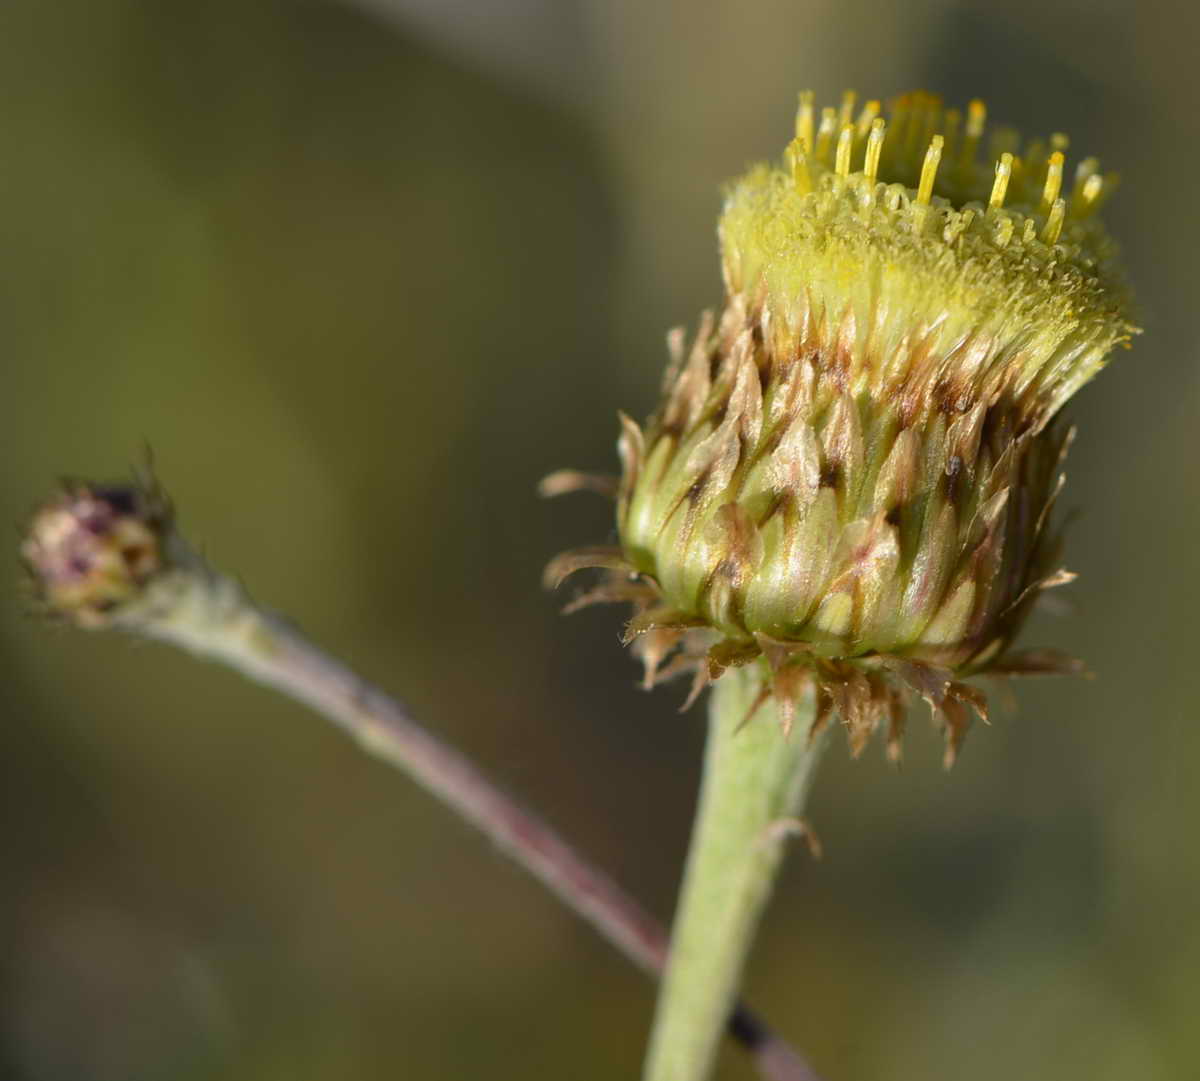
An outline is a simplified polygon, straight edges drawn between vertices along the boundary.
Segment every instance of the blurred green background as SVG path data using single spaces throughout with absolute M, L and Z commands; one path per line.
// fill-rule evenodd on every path
M 120 477 L 148 441 L 189 534 L 266 603 L 284 610 L 528 798 L 666 918 L 680 870 L 697 773 L 704 713 L 676 714 L 681 691 L 637 692 L 614 610 L 562 620 L 538 580 L 548 555 L 611 534 L 609 510 L 589 497 L 539 503 L 535 481 L 555 467 L 614 468 L 615 410 L 649 413 L 664 357 L 663 332 L 720 299 L 714 231 L 720 181 L 784 146 L 798 88 L 887 96 L 921 85 L 958 101 L 982 94 L 995 117 L 1039 134 L 1062 129 L 1125 179 L 1108 215 L 1140 294 L 1146 334 L 1071 406 L 1080 426 L 1065 502 L 1082 510 L 1070 539 L 1071 611 L 1040 617 L 1025 638 L 1082 654 L 1098 679 L 1022 684 L 1018 709 L 975 731 L 956 770 L 943 774 L 937 738 L 918 717 L 902 774 L 887 769 L 878 743 L 857 763 L 839 745 L 822 774 L 810 815 L 828 852 L 820 865 L 794 854 L 748 975 L 748 996 L 834 1080 L 1191 1079 L 1200 1068 L 1196 668 L 1189 649 L 1197 595 L 1197 170 L 1196 9 L 1152 4 L 679 0 L 371 0 L 367 3 L 7 0 L 0 12 L 0 315 L 4 517 L 16 523 L 61 473 Z M 634 1078 L 653 1000 L 643 977 L 440 806 L 300 708 L 166 649 L 47 628 L 31 618 L 14 568 L 0 605 L 4 716 L 0 731 L 0 1077 L 37 1081 Z M 752 1076 L 738 1053 L 726 1051 L 722 1078 Z

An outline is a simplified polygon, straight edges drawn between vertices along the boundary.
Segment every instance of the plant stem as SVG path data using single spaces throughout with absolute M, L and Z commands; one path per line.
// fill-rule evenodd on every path
M 173 569 L 151 584 L 144 598 L 114 617 L 113 624 L 132 633 L 169 642 L 198 655 L 223 662 L 248 677 L 304 704 L 336 723 L 370 753 L 396 767 L 457 812 L 542 883 L 636 965 L 651 975 L 661 974 L 667 953 L 665 930 L 618 884 L 583 858 L 548 824 L 497 786 L 466 757 L 420 726 L 401 703 L 366 681 L 308 639 L 282 617 L 255 606 L 238 584 L 209 568 L 177 534 L 170 538 Z M 722 1025 L 750 1052 L 761 1076 L 772 1081 L 815 1081 L 815 1075 L 801 1057 L 744 1006 L 727 1003 Z
M 710 699 L 710 723 L 702 785 L 690 849 L 644 1073 L 644 1081 L 702 1081 L 711 1074 L 720 1035 L 736 995 L 741 973 L 782 855 L 789 820 L 798 814 L 808 791 L 823 740 L 809 745 L 806 737 L 813 701 L 797 710 L 796 733 L 785 739 L 773 700 L 768 700 L 746 721 L 762 687 L 760 667 L 753 665 L 727 672 L 716 684 Z

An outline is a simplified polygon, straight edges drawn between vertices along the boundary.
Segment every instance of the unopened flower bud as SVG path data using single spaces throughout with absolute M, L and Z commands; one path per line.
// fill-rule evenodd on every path
M 136 485 L 98 485 L 72 484 L 32 515 L 20 550 L 42 603 L 51 612 L 86 628 L 105 626 L 119 609 L 137 600 L 147 585 L 165 566 L 164 538 L 170 510 L 156 494 Z
M 984 106 L 973 101 L 964 116 L 916 93 L 895 102 L 885 123 L 877 102 L 815 117 L 810 96 L 803 95 L 793 141 L 781 167 L 757 166 L 728 189 L 719 227 L 727 299 L 719 316 L 705 315 L 690 346 L 675 332 L 662 403 L 643 428 L 623 418 L 618 550 L 568 553 L 549 568 L 554 579 L 590 564 L 611 569 L 609 582 L 583 599 L 631 599 L 636 611 L 627 631 L 647 663 L 647 683 L 691 666 L 697 690 L 727 667 L 763 660 L 786 715 L 802 689 L 815 681 L 825 705 L 817 724 L 836 709 L 858 749 L 881 720 L 890 722 L 889 750 L 898 755 L 904 697 L 914 692 L 928 700 L 948 730 L 951 758 L 974 710 L 983 714 L 986 700 L 963 676 L 1070 667 L 1044 651 L 1022 657 L 1009 650 L 1038 592 L 1068 580 L 1052 515 L 1070 430 L 1055 419 L 1061 407 L 1135 331 L 1113 247 L 1095 212 L 1114 183 L 1088 158 L 1065 178 L 1065 136 L 1023 144 L 1014 132 L 998 130 L 983 161 Z

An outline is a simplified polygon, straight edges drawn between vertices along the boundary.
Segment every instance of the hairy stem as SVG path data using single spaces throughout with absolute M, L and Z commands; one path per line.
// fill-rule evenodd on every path
M 302 634 L 282 617 L 255 606 L 240 586 L 210 569 L 176 536 L 171 539 L 173 569 L 153 584 L 143 599 L 115 617 L 113 623 L 133 633 L 162 640 L 226 664 L 249 677 L 307 705 L 342 728 L 369 753 L 393 765 L 461 815 L 548 888 L 637 966 L 654 976 L 662 972 L 666 956 L 666 936 L 662 927 L 619 885 L 588 862 L 542 819 L 502 790 L 463 755 L 420 726 L 397 700 L 365 681 Z M 727 1002 L 721 1025 L 750 1052 L 761 1076 L 772 1081 L 813 1081 L 815 1076 L 802 1058 L 745 1007 Z
M 747 720 L 762 686 L 762 675 L 756 665 L 728 672 L 717 682 L 710 699 L 710 721 L 703 780 L 689 854 L 645 1068 L 643 1081 L 702 1081 L 710 1075 L 718 1048 L 718 1041 L 738 989 L 741 973 L 781 859 L 783 846 L 810 787 L 822 741 L 809 746 L 805 738 L 813 702 L 799 711 L 796 735 L 784 738 L 773 701 L 767 701 Z

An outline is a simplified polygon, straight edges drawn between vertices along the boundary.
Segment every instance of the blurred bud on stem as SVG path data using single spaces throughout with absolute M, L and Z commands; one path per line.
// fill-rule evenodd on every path
M 164 570 L 166 538 L 170 520 L 170 508 L 151 491 L 136 485 L 93 485 L 69 482 L 58 496 L 37 511 L 29 523 L 21 552 L 43 606 L 51 613 L 88 628 L 105 627 L 123 607 L 136 603 L 152 580 Z
M 41 604 L 48 613 L 88 630 L 111 628 L 173 644 L 220 662 L 318 711 L 346 731 L 369 753 L 395 766 L 474 825 L 639 967 L 657 973 L 665 956 L 665 932 L 621 887 L 585 860 L 546 823 L 491 782 L 472 762 L 417 724 L 402 705 L 317 646 L 281 616 L 256 606 L 238 583 L 212 569 L 176 530 L 170 505 L 155 482 L 106 485 L 71 483 L 31 516 L 20 550 Z M 806 1062 L 741 1005 L 726 1018 L 731 1034 L 746 1046 L 765 1081 L 816 1081 Z

